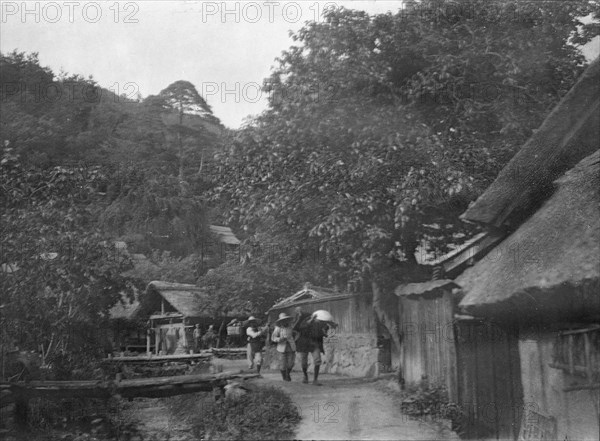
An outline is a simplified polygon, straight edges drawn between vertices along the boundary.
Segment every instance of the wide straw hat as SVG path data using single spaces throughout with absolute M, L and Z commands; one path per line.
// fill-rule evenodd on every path
M 279 314 L 279 318 L 275 321 L 275 324 L 279 324 L 283 321 L 290 319 L 294 318 L 293 317 L 286 314 L 286 313 L 283 312 Z
M 248 325 L 252 323 L 257 323 L 257 324 L 261 322 L 261 320 L 253 316 L 250 316 L 245 322 L 245 323 L 243 324 Z

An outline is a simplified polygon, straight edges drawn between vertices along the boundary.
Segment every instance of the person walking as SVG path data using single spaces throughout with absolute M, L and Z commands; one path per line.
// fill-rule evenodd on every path
M 297 310 L 298 318 L 296 322 L 295 329 L 300 334 L 296 342 L 297 351 L 300 355 L 300 359 L 303 376 L 302 382 L 306 384 L 309 382 L 308 375 L 308 358 L 309 352 L 312 356 L 314 371 L 312 384 L 320 386 L 318 379 L 321 363 L 322 365 L 321 354 L 325 354 L 323 340 L 327 335 L 328 328 L 333 321 L 333 317 L 326 311 L 318 311 L 312 314 L 302 312 L 301 310 Z
M 284 381 L 291 381 L 291 377 L 290 374 L 294 364 L 296 349 L 295 338 L 295 333 L 292 327 L 292 323 L 293 317 L 281 312 L 275 324 L 275 328 L 271 337 L 272 342 L 277 343 L 277 351 L 280 355 L 280 369 L 282 377 Z
M 262 350 L 265 344 L 265 335 L 268 329 L 268 327 L 259 328 L 259 320 L 253 316 L 250 316 L 246 322 L 248 326 L 246 331 L 247 339 L 247 357 L 250 369 L 253 369 L 256 362 L 257 373 L 260 374 L 262 362 Z

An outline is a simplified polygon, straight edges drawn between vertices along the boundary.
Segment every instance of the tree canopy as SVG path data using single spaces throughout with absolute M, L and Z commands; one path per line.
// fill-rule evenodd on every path
M 96 184 L 103 179 L 101 169 L 93 169 L 56 167 L 44 170 L 24 166 L 11 148 L 5 148 L 0 163 L 1 192 L 0 198 L 3 208 L 1 229 L 2 269 L 0 280 L 2 315 L 2 330 L 7 340 L 20 348 L 41 350 L 48 363 L 61 357 L 69 357 L 76 353 L 99 354 L 108 342 L 98 331 L 109 319 L 109 310 L 121 297 L 120 293 L 131 294 L 136 281 L 121 274 L 131 267 L 131 262 L 114 247 L 114 242 L 97 227 L 96 217 L 98 213 Z

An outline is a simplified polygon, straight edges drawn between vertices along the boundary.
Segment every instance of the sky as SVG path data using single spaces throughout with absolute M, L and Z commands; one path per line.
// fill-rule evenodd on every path
M 56 72 L 64 71 L 92 77 L 103 87 L 131 98 L 156 94 L 177 80 L 186 80 L 193 83 L 212 108 L 215 115 L 229 128 L 239 128 L 247 116 L 259 114 L 267 106 L 267 95 L 259 90 L 263 80 L 268 77 L 279 55 L 293 44 L 288 32 L 299 30 L 307 20 L 322 20 L 321 14 L 325 8 L 333 6 L 363 10 L 371 14 L 398 11 L 402 6 L 401 1 L 349 1 L 321 2 L 310 0 L 286 1 L 155 1 L 65 1 L 43 2 L 1 1 L 0 50 L 4 53 L 14 50 L 39 53 L 40 63 Z M 597 39 L 591 52 L 597 54 L 599 45 Z
M 1 1 L 0 50 L 4 53 L 14 50 L 39 53 L 40 63 L 57 73 L 62 70 L 87 76 L 91 75 L 101 86 L 135 99 L 138 92 L 144 97 L 158 93 L 176 80 L 186 80 L 193 83 L 212 108 L 214 114 L 229 128 L 239 128 L 246 116 L 259 114 L 267 105 L 267 95 L 258 88 L 269 75 L 277 57 L 293 44 L 288 31 L 297 31 L 309 20 L 320 20 L 323 9 L 331 5 L 363 10 L 371 14 L 398 10 L 403 4 L 399 1 L 348 1 L 322 2 L 302 0 L 298 1 L 253 1 L 238 2 L 206 1 L 120 1 L 67 1 L 43 2 Z

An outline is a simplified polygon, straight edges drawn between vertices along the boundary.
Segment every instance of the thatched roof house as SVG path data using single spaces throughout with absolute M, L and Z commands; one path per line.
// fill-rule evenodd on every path
M 148 316 L 151 318 L 174 317 L 197 317 L 210 316 L 209 311 L 209 296 L 203 289 L 195 285 L 160 281 L 152 281 L 147 285 L 146 292 L 142 297 L 140 304 L 133 315 L 136 317 L 144 317 Z
M 600 427 L 597 410 L 597 393 L 600 388 L 600 180 L 600 59 L 597 59 L 546 119 L 540 128 L 506 166 L 485 193 L 463 215 L 464 220 L 486 224 L 488 230 L 508 233 L 507 237 L 481 260 L 456 278 L 464 295 L 459 304 L 460 310 L 488 322 L 514 326 L 518 348 L 510 349 L 506 358 L 517 361 L 519 380 L 523 402 L 536 404 L 522 416 L 520 438 L 567 439 L 597 439 Z M 461 345 L 466 348 L 475 347 L 473 360 L 467 358 L 459 371 L 466 372 L 462 385 L 477 384 L 478 378 L 491 370 L 493 378 L 482 384 L 479 401 L 499 402 L 498 395 L 505 394 L 507 381 L 497 382 L 497 375 L 507 371 L 502 365 L 503 358 L 496 357 L 495 364 L 478 369 L 484 359 L 479 348 L 484 348 L 481 341 L 467 337 Z M 493 354 L 500 345 L 494 339 L 487 339 L 487 347 Z M 518 403 L 513 392 L 504 411 L 509 411 Z M 471 388 L 466 387 L 460 396 L 474 395 Z M 514 337 L 509 332 L 509 346 Z
M 597 151 L 584 159 L 556 182 L 557 190 L 543 205 L 512 234 L 478 264 L 468 269 L 455 280 L 467 294 L 459 305 L 466 313 L 479 316 L 491 316 L 524 317 L 529 320 L 536 316 L 552 321 L 559 317 L 600 318 L 600 294 L 598 294 L 600 266 L 600 152 Z
M 484 225 L 487 230 L 434 263 L 450 279 L 402 285 L 396 289 L 404 335 L 402 364 L 407 381 L 418 381 L 421 375 L 430 381 L 445 382 L 450 392 L 456 383 L 456 399 L 467 418 L 464 422 L 466 435 L 473 438 L 522 439 L 596 439 L 600 430 L 595 395 L 600 388 L 600 154 L 600 62 L 597 58 L 490 186 L 462 216 L 463 220 Z M 526 405 L 527 412 L 518 411 Z

